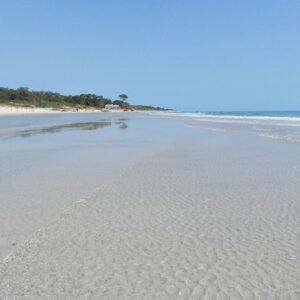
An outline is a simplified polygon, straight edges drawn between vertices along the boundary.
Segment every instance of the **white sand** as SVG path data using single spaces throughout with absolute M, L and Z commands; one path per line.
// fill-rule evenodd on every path
M 51 108 L 40 108 L 20 107 L 8 106 L 4 105 L 0 105 L 0 116 L 3 115 L 13 115 L 34 114 L 38 114 L 69 113 L 78 113 L 77 111 L 71 108 L 65 109 L 61 109 L 55 110 Z M 82 113 L 95 113 L 104 112 L 100 109 L 80 109 L 79 112 Z M 125 111 L 122 109 L 114 109 L 112 110 L 106 110 L 105 112 L 114 113 L 120 113 Z M 145 111 L 131 111 L 131 113 L 135 112 L 136 113 L 153 113 L 153 111 L 149 111 L 143 110 Z
M 5 106 L 1 106 L 0 104 L 0 115 L 6 115 L 25 114 L 34 114 L 39 113 L 37 114 L 46 113 L 54 113 L 55 111 L 51 109 L 45 108 L 29 108 L 21 107 Z
M 14 115 L 35 114 L 50 114 L 57 113 L 77 113 L 77 111 L 71 108 L 65 109 L 61 109 L 55 110 L 51 108 L 41 108 L 19 107 L 3 105 L 0 105 L 0 116 L 7 115 Z M 104 112 L 100 109 L 80 109 L 79 112 L 82 113 L 95 113 Z M 140 114 L 151 113 L 155 113 L 156 111 L 147 110 L 139 111 L 134 110 L 129 113 L 136 113 Z M 113 113 L 119 114 L 120 113 L 124 112 L 124 110 L 122 109 L 114 109 L 112 110 L 105 110 L 105 112 Z
M 0 116 L 3 115 L 11 115 L 30 114 L 44 114 L 63 113 L 75 113 L 72 109 L 65 111 L 61 109 L 62 110 L 54 110 L 50 108 L 33 108 L 6 106 L 1 106 L 0 104 Z M 101 112 L 101 110 L 89 109 L 81 109 L 80 112 L 83 113 L 88 113 Z
M 299 237 L 300 221 L 299 181 L 300 171 L 299 146 L 283 144 L 253 137 L 245 137 L 228 133 L 208 132 L 192 128 L 187 135 L 165 149 L 157 152 L 129 168 L 111 182 L 106 184 L 94 195 L 85 199 L 75 199 L 72 205 L 46 225 L 41 227 L 32 237 L 5 258 L 0 267 L 0 298 L 19 299 L 300 299 L 300 241 Z

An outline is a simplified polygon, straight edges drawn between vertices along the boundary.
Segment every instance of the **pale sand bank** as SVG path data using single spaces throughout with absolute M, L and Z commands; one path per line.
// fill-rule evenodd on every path
M 299 185 L 300 171 L 299 147 L 251 137 L 189 129 L 191 133 L 163 150 L 159 151 L 129 168 L 111 182 L 106 184 L 93 196 L 77 201 L 45 226 L 41 227 L 30 239 L 5 258 L 0 267 L 0 298 L 23 299 L 124 299 L 300 299 L 300 241 L 299 237 L 300 219 Z
M 125 111 L 121 109 L 106 110 L 96 109 L 81 109 L 77 112 L 74 108 L 61 109 L 43 108 L 18 107 L 10 106 L 6 106 L 0 105 L 0 116 L 11 115 L 20 115 L 41 114 L 50 114 L 71 113 L 100 113 L 104 112 L 115 113 L 121 113 Z M 150 111 L 145 110 L 141 111 L 135 110 L 137 111 L 132 111 L 129 113 L 152 113 L 156 111 L 154 111 L 148 110 Z
M 60 109 L 61 110 L 56 110 L 49 108 L 38 108 L 22 107 L 4 106 L 0 105 L 0 116 L 3 115 L 14 115 L 33 114 L 44 114 L 63 113 L 70 113 L 77 112 L 70 109 L 66 110 Z M 82 113 L 90 113 L 101 112 L 101 110 L 84 109 L 79 111 Z

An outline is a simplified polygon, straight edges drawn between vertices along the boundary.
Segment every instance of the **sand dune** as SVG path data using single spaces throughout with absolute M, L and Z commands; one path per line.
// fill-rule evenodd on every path
M 88 199 L 77 201 L 57 218 L 42 228 L 29 240 L 6 258 L 0 267 L 0 291 L 2 298 L 21 299 L 224 299 L 300 299 L 299 215 L 300 211 L 299 162 L 292 159 L 298 148 L 289 148 L 290 156 L 283 156 L 288 146 L 255 138 L 231 136 L 225 134 L 196 131 L 191 136 L 178 141 L 168 148 L 140 161 Z

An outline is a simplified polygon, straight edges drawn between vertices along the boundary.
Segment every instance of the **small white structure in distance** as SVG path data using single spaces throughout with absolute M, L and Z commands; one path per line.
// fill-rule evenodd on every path
M 105 110 L 117 110 L 121 107 L 119 105 L 113 104 L 106 104 L 105 106 Z

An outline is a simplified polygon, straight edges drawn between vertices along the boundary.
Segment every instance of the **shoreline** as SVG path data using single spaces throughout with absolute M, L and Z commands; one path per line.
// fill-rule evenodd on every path
M 24 115 L 45 114 L 62 114 L 85 113 L 108 113 L 106 112 L 113 113 L 151 113 L 158 112 L 155 110 L 140 110 L 126 111 L 122 109 L 107 110 L 97 109 L 81 109 L 77 111 L 73 108 L 63 108 L 59 109 L 47 108 L 41 108 L 37 107 L 33 108 L 27 107 L 17 107 L 5 105 L 0 105 L 0 117 L 3 116 Z
M 283 123 L 295 122 L 300 123 L 300 117 L 296 116 L 258 116 L 253 115 L 253 116 L 242 115 L 238 116 L 232 115 L 217 115 L 201 113 L 192 113 L 186 112 L 188 113 L 174 112 L 166 112 L 162 115 L 165 117 L 176 118 L 184 118 L 190 120 L 195 120 L 211 122 L 242 122 L 240 121 L 247 122 L 245 121 L 254 122 L 285 122 Z

